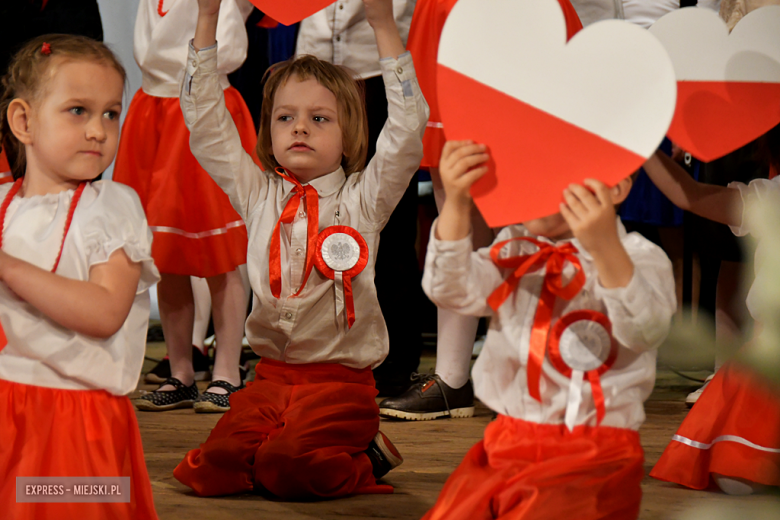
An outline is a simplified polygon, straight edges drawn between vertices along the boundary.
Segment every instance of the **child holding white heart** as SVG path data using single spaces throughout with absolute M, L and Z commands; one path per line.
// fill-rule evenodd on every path
M 484 348 L 472 371 L 476 396 L 499 415 L 447 482 L 436 504 L 424 519 L 516 518 L 637 518 L 640 507 L 643 454 L 637 431 L 644 420 L 643 402 L 651 393 L 655 378 L 656 350 L 667 334 L 676 306 L 672 265 L 662 250 L 640 235 L 626 233 L 615 213 L 615 205 L 625 199 L 632 185 L 629 177 L 611 188 L 594 179 L 571 185 L 564 191 L 559 213 L 503 228 L 491 246 L 472 252 L 469 214 L 473 203 L 468 189 L 487 172 L 487 146 L 467 141 L 445 143 L 440 168 L 446 199 L 431 232 L 423 280 L 424 290 L 437 306 L 471 316 L 492 316 Z
M 374 268 L 380 232 L 415 173 L 422 156 L 422 136 L 429 111 L 417 83 L 412 58 L 404 49 L 393 15 L 392 0 L 363 0 L 367 19 L 374 31 L 388 100 L 388 119 L 378 140 L 376 155 L 364 169 L 367 146 L 367 122 L 358 85 L 346 70 L 308 55 L 274 66 L 265 83 L 257 152 L 263 171 L 241 147 L 236 127 L 227 112 L 216 72 L 219 0 L 199 0 L 198 24 L 191 44 L 180 98 L 194 156 L 228 196 L 249 230 L 248 272 L 254 295 L 253 309 L 245 327 L 251 348 L 261 356 L 254 383 L 230 396 L 230 408 L 198 449 L 191 450 L 173 472 L 176 478 L 202 496 L 234 494 L 261 488 L 285 500 L 329 498 L 361 493 L 390 493 L 393 487 L 376 482 L 403 459 L 380 429 L 373 368 L 381 363 L 388 351 L 388 337 L 374 287 Z
M 780 400 L 777 396 L 777 390 L 756 373 L 737 361 L 729 361 L 721 366 L 709 382 L 652 471 L 650 476 L 696 489 L 708 488 L 711 479 L 725 493 L 743 495 L 763 490 L 767 486 L 780 486 Z M 747 306 L 757 325 L 775 319 L 775 315 L 767 314 L 767 295 L 776 294 L 779 288 L 772 286 L 766 249 L 762 247 L 762 234 L 757 219 L 765 207 L 780 206 L 780 131 L 780 124 L 758 140 L 761 157 L 770 168 L 770 179 L 755 179 L 749 183 L 733 182 L 726 187 L 697 182 L 665 154 L 658 152 L 648 160 L 644 167 L 651 179 L 670 200 L 683 209 L 731 227 L 732 232 L 740 237 L 750 234 L 759 240 L 756 250 L 754 266 L 756 275 L 747 297 Z

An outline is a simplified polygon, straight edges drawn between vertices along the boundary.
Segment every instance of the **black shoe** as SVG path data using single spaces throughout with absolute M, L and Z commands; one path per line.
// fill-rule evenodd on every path
M 381 417 L 409 420 L 430 420 L 440 417 L 465 418 L 474 416 L 474 396 L 472 384 L 470 380 L 460 388 L 454 389 L 448 386 L 438 375 L 422 374 L 412 374 L 413 384 L 407 391 L 398 397 L 385 399 L 379 404 Z
M 244 387 L 243 382 L 240 387 L 236 387 L 224 380 L 217 380 L 210 383 L 204 392 L 198 397 L 193 406 L 195 413 L 224 413 L 230 409 L 229 399 L 231 395 Z M 225 394 L 219 394 L 207 391 L 213 387 L 219 387 L 224 389 L 228 392 Z
M 373 476 L 377 479 L 381 478 L 391 470 L 402 464 L 403 458 L 397 449 L 389 439 L 380 431 L 370 443 L 366 453 L 372 463 L 373 471 Z
M 160 386 L 170 385 L 175 387 L 175 390 L 169 391 L 161 391 L 158 389 L 152 392 L 142 396 L 133 402 L 138 410 L 149 411 L 162 411 L 180 408 L 191 408 L 198 398 L 199 392 L 195 382 L 189 387 L 185 386 L 179 379 L 171 377 L 164 381 Z
M 192 355 L 193 367 L 195 374 L 194 381 L 203 381 L 207 380 L 211 377 L 210 368 L 210 360 L 198 347 L 194 346 Z M 170 362 L 168 356 L 163 359 L 158 364 L 145 374 L 144 381 L 150 383 L 163 384 L 171 375 Z

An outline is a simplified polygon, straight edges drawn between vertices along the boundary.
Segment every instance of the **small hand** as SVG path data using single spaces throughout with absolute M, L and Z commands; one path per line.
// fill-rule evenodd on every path
M 391 22 L 395 25 L 395 20 L 393 10 L 393 0 L 363 0 L 364 7 L 367 21 L 372 28 L 376 29 L 378 25 L 383 25 Z
M 204 16 L 210 16 L 217 15 L 219 12 L 221 0 L 198 0 L 199 15 Z
M 592 254 L 600 254 L 612 247 L 620 245 L 616 223 L 616 214 L 609 187 L 597 180 L 586 179 L 584 185 L 572 184 L 564 190 L 563 195 L 565 202 L 560 205 L 561 214 L 582 246 Z
M 472 141 L 447 141 L 443 149 L 440 164 L 440 176 L 447 200 L 460 205 L 471 203 L 470 187 L 489 170 L 486 164 L 489 158 L 486 145 L 473 143 Z

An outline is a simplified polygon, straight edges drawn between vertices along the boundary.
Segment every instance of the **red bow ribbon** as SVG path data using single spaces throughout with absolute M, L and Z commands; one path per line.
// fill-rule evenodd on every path
M 271 241 L 269 265 L 270 287 L 274 298 L 280 298 L 282 282 L 281 271 L 280 236 L 282 222 L 288 224 L 293 222 L 303 197 L 308 220 L 307 237 L 307 246 L 304 278 L 298 290 L 293 296 L 298 296 L 305 286 L 314 264 L 314 258 L 319 229 L 319 221 L 318 194 L 315 188 L 309 185 L 304 186 L 284 169 L 280 167 L 274 171 L 289 182 L 295 185 L 292 191 L 294 195 L 287 203 L 280 218 L 277 222 L 273 232 Z
M 529 392 L 534 399 L 541 402 L 540 387 L 541 368 L 544 360 L 553 309 L 556 297 L 571 300 L 584 286 L 586 278 L 579 260 L 576 255 L 578 249 L 570 243 L 556 247 L 529 237 L 517 237 L 495 244 L 491 249 L 491 258 L 498 267 L 516 269 L 488 298 L 487 302 L 495 312 L 516 289 L 520 279 L 527 273 L 536 271 L 545 266 L 546 271 L 531 334 L 527 375 Z M 501 258 L 499 256 L 504 246 L 512 241 L 525 241 L 536 245 L 539 249 L 535 254 L 523 255 Z M 576 274 L 567 284 L 563 285 L 563 266 L 568 261 L 576 268 Z

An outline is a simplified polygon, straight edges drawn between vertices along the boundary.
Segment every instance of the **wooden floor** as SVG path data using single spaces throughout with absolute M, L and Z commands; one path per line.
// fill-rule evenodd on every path
M 420 519 L 433 504 L 446 479 L 460 461 L 467 450 L 478 440 L 491 417 L 491 412 L 479 404 L 474 418 L 466 419 L 443 419 L 425 422 L 382 421 L 381 428 L 394 442 L 406 461 L 384 479 L 396 488 L 393 495 L 366 495 L 315 503 L 293 503 L 273 501 L 251 494 L 221 498 L 198 498 L 173 478 L 172 471 L 188 450 L 203 442 L 219 418 L 218 414 L 196 414 L 190 409 L 161 413 L 137 412 L 158 515 L 162 520 L 185 519 L 279 519 L 302 520 L 318 519 L 337 520 L 366 519 Z M 730 497 L 711 491 L 693 491 L 646 477 L 643 486 L 644 495 L 640 519 L 691 519 L 716 520 L 720 519 L 759 520 L 780 519 L 780 499 L 776 496 Z M 660 371 L 656 389 L 646 406 L 647 420 L 640 432 L 646 458 L 645 469 L 649 472 L 687 412 L 683 397 L 697 385 L 667 371 Z M 423 359 L 421 372 L 433 366 L 433 357 Z M 150 345 L 150 352 L 161 353 L 161 345 Z M 140 390 L 151 390 L 155 386 L 139 385 Z

